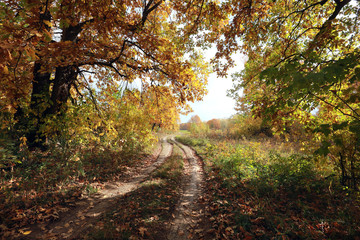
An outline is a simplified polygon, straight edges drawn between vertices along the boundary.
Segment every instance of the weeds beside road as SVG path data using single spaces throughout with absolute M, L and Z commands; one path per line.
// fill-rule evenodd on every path
M 176 139 L 181 142 L 192 146 L 204 160 L 207 186 L 205 198 L 208 204 L 208 210 L 211 215 L 212 228 L 216 230 L 216 239 L 347 239 L 359 239 L 360 233 L 360 217 L 358 193 L 348 191 L 342 187 L 327 166 L 315 161 L 309 156 L 288 149 L 284 150 L 284 146 L 263 142 L 220 140 L 182 136 Z

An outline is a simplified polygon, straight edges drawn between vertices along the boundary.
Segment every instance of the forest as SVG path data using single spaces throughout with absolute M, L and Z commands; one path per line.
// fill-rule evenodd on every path
M 360 239 L 360 23 L 360 0 L 171 0 L 1 0 L 0 8 L 0 239 Z M 204 122 L 189 105 L 206 97 L 209 75 L 214 73 L 219 77 L 230 76 L 234 86 L 226 93 L 236 101 L 236 114 L 226 119 L 215 118 Z M 230 74 L 230 69 L 236 69 L 240 59 L 233 58 L 239 53 L 247 57 L 244 68 Z M 193 115 L 187 123 L 179 123 L 182 114 Z M 211 50 L 214 57 L 209 60 L 205 53 Z

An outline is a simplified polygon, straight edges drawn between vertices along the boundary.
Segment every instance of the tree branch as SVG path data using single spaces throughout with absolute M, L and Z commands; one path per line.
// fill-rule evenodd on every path
M 148 17 L 148 15 L 158 7 L 160 6 L 163 1 L 164 0 L 160 0 L 157 2 L 151 7 L 151 6 L 154 1 L 155 0 L 150 0 L 146 5 L 146 1 L 143 3 L 145 3 L 145 7 L 144 8 L 142 17 L 140 25 L 142 26 L 140 27 L 143 27 Z M 135 27 L 134 31 L 136 29 Z
M 334 95 L 344 103 L 353 113 L 359 117 L 360 117 L 360 116 L 351 106 L 338 95 L 337 95 L 335 91 L 331 91 Z
M 351 0 L 345 0 L 341 1 L 339 0 L 335 0 L 336 5 L 335 8 L 334 12 L 331 15 L 322 25 L 320 28 L 320 31 L 317 33 L 312 42 L 312 44 L 310 44 L 310 46 L 316 42 L 324 32 L 327 27 L 330 26 L 331 22 L 336 18 L 344 6 L 348 4 Z
M 83 78 L 86 84 L 85 87 L 88 91 L 90 95 L 90 97 L 94 105 L 94 106 L 100 117 L 102 116 L 102 114 L 98 107 L 98 105 L 96 99 L 93 94 L 93 92 L 88 81 L 87 80 L 85 76 L 82 72 L 81 70 L 80 73 L 80 74 Z
M 189 30 L 187 34 L 184 35 L 190 35 L 195 28 L 199 21 L 200 17 L 202 13 L 204 2 L 204 0 L 202 0 L 201 6 L 200 7 L 200 11 L 198 15 L 197 16 L 196 20 L 195 20 L 193 25 L 191 29 Z
M 331 21 L 331 20 L 335 19 L 345 5 L 346 5 L 352 0 L 335 0 L 336 4 L 335 10 L 334 11 L 330 17 L 329 17 L 327 21 Z
M 70 26 L 64 29 L 63 28 L 63 32 L 62 41 L 74 41 L 78 35 L 83 29 L 83 26 L 88 23 L 91 23 L 95 21 L 94 19 L 90 19 L 83 22 L 81 22 L 74 26 Z
M 97 61 L 99 62 L 94 62 L 91 64 L 81 64 L 84 65 L 98 65 L 112 68 L 118 75 L 124 78 L 127 78 L 127 76 L 119 72 L 119 71 L 115 66 L 114 67 L 112 63 L 108 62 L 103 62 Z
M 17 60 L 16 64 L 14 68 L 14 72 L 13 70 L 14 74 L 14 78 L 16 82 L 17 81 L 16 72 L 16 70 L 17 68 L 22 55 L 22 53 L 23 52 L 19 51 L 19 56 Z
M 322 98 L 314 94 L 309 91 L 308 93 L 313 96 L 317 99 L 320 100 L 326 104 L 334 108 L 343 114 L 343 115 L 348 116 L 357 120 L 358 121 L 360 121 L 360 118 L 357 118 L 357 117 L 347 113 L 343 112 L 338 106 L 334 105 Z

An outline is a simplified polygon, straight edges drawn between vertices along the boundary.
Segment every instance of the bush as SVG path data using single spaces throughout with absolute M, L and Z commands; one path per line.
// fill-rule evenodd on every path
M 235 115 L 230 121 L 229 128 L 229 132 L 232 137 L 236 139 L 241 139 L 245 137 L 247 139 L 255 137 L 271 137 L 273 134 L 270 126 L 264 122 L 261 118 L 254 118 L 253 116 L 249 115 Z

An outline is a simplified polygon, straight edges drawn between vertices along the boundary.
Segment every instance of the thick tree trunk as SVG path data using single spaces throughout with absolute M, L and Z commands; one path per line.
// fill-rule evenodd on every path
M 38 147 L 43 148 L 43 143 L 45 142 L 45 138 L 40 132 L 40 128 L 43 123 L 45 118 L 44 114 L 45 110 L 49 107 L 50 102 L 49 101 L 50 77 L 51 73 L 41 73 L 40 71 L 41 67 L 41 63 L 36 62 L 34 66 L 34 72 L 33 87 L 31 97 L 30 109 L 29 118 L 27 122 L 27 133 L 26 135 L 28 143 L 31 148 Z
M 51 101 L 52 105 L 48 110 L 47 108 L 46 114 L 56 114 L 60 113 L 63 109 L 64 103 L 66 103 L 70 96 L 70 88 L 74 85 L 77 78 L 78 74 L 76 66 L 70 65 L 63 67 L 57 67 L 56 69 L 54 83 L 51 95 Z M 66 42 L 64 41 L 69 41 L 75 43 L 78 36 L 82 29 L 82 27 L 85 23 L 85 22 L 72 26 L 71 25 L 68 27 L 63 29 L 61 41 Z
M 77 72 L 74 66 L 58 67 L 56 70 L 54 81 L 50 81 L 50 73 L 42 74 L 39 73 L 40 65 L 36 63 L 34 67 L 34 74 L 33 89 L 31 97 L 30 112 L 29 116 L 26 136 L 27 138 L 29 147 L 36 148 L 45 149 L 45 144 L 46 138 L 41 131 L 41 126 L 46 123 L 46 119 L 50 117 L 60 117 L 66 110 L 65 106 L 70 96 L 71 86 L 74 84 L 77 77 Z M 50 91 L 50 83 L 53 82 L 51 94 Z
M 46 56 L 38 56 L 41 60 L 36 61 L 34 65 L 31 99 L 29 116 L 26 120 L 22 109 L 19 109 L 17 115 L 18 115 L 19 129 L 25 132 L 27 138 L 28 146 L 31 148 L 37 148 L 44 149 L 45 147 L 46 136 L 41 131 L 41 127 L 48 122 L 45 120 L 53 116 L 58 117 L 67 110 L 65 107 L 70 95 L 71 87 L 75 84 L 78 74 L 76 66 L 71 65 L 67 66 L 57 67 L 55 70 L 55 78 L 51 81 L 51 74 L 55 69 L 48 69 L 44 74 L 41 70 L 42 64 L 46 58 Z M 70 41 L 75 43 L 78 36 L 82 29 L 82 27 L 86 22 L 74 26 L 70 26 L 63 29 L 61 41 Z M 49 11 L 46 12 L 40 15 L 40 25 L 49 32 L 51 32 L 50 26 L 47 24 L 43 24 L 43 20 L 51 21 L 51 16 Z
M 57 114 L 64 110 L 64 105 L 67 101 L 69 99 L 70 95 L 71 86 L 74 85 L 78 74 L 75 67 L 73 66 L 67 66 L 65 67 L 58 67 L 56 70 L 55 76 L 54 83 L 51 96 L 51 106 L 47 109 L 46 114 L 48 115 Z
M 45 142 L 45 138 L 40 132 L 40 128 L 44 121 L 44 113 L 49 106 L 50 88 L 51 81 L 50 80 L 52 69 L 45 69 L 47 70 L 42 69 L 44 60 L 42 56 L 37 55 L 38 59 L 34 64 L 33 74 L 32 89 L 30 107 L 30 111 L 28 117 L 25 116 L 23 109 L 19 108 L 15 116 L 18 121 L 18 128 L 22 134 L 25 133 L 29 147 L 33 148 L 37 147 L 43 148 L 43 143 Z M 51 27 L 47 24 L 43 24 L 45 20 L 50 22 L 52 17 L 50 12 L 46 7 L 45 13 L 39 13 L 39 28 L 45 30 L 49 32 Z

